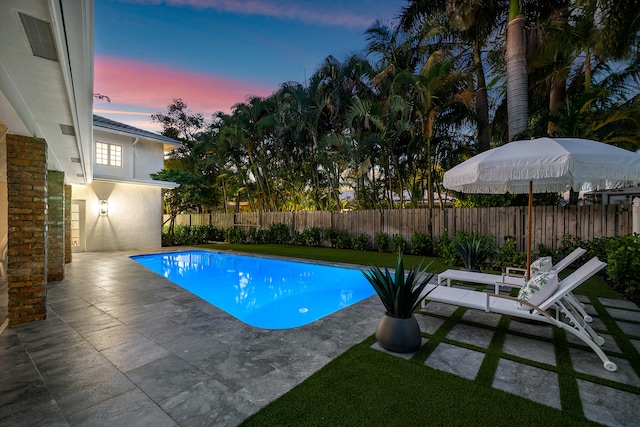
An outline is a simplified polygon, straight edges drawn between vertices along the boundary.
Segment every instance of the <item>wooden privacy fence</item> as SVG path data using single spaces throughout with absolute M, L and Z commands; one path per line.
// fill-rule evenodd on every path
M 385 210 L 274 212 L 191 214 L 178 215 L 175 225 L 210 225 L 222 228 L 236 227 L 266 229 L 271 225 L 279 223 L 286 224 L 290 230 L 300 232 L 309 227 L 333 227 L 337 230 L 347 230 L 354 237 L 366 232 L 374 243 L 376 234 L 383 232 L 390 236 L 401 235 L 408 242 L 416 231 L 429 234 L 436 240 L 447 231 L 450 237 L 460 232 L 476 232 L 480 235 L 493 237 L 497 246 L 502 245 L 506 236 L 516 237 L 520 251 L 525 249 L 526 239 L 527 207 L 495 207 L 487 208 L 407 209 Z M 632 234 L 632 211 L 619 205 L 588 205 L 584 206 L 541 206 L 533 208 L 532 227 L 533 245 L 543 244 L 554 250 L 558 248 L 564 234 L 582 237 L 585 241 L 600 237 L 611 237 Z

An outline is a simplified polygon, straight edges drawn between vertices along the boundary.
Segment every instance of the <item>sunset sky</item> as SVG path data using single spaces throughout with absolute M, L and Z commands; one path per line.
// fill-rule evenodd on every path
M 289 81 L 304 82 L 329 54 L 343 61 L 351 54 L 361 52 L 367 43 L 363 32 L 377 20 L 390 23 L 407 3 L 403 0 L 95 0 L 95 73 L 94 92 L 108 96 L 112 102 L 94 100 L 94 113 L 144 129 L 158 131 L 159 127 L 150 122 L 151 113 L 164 113 L 174 98 L 182 98 L 192 112 L 202 112 L 207 119 L 216 111 L 229 111 L 234 104 L 245 101 L 248 95 L 268 96 L 277 90 L 282 83 Z

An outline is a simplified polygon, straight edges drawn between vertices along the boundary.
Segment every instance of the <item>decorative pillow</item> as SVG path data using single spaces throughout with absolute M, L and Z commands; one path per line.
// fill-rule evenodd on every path
M 549 256 L 539 258 L 533 262 L 530 266 L 530 272 L 531 278 L 535 277 L 538 274 L 550 270 L 552 266 L 552 258 L 553 257 Z
M 520 290 L 517 298 L 523 300 L 535 305 L 539 305 L 551 296 L 558 288 L 558 278 L 556 270 L 550 270 L 541 273 L 535 276 L 526 283 Z M 531 310 L 530 306 L 524 304 L 518 303 L 518 308 L 524 310 Z

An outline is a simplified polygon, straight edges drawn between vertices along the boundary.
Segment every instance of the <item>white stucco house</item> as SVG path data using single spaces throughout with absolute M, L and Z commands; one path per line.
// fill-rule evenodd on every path
M 176 187 L 174 183 L 152 180 L 149 175 L 163 169 L 165 153 L 181 145 L 179 141 L 108 119 L 93 115 L 93 126 L 94 154 L 92 158 L 93 180 L 89 183 L 72 185 L 72 208 L 71 241 L 72 251 L 105 251 L 155 248 L 161 247 L 161 233 L 163 208 L 161 190 Z
M 162 204 L 161 189 L 175 187 L 173 183 L 152 181 L 148 174 L 162 170 L 165 151 L 178 145 L 177 141 L 93 115 L 94 0 L 1 0 L 0 5 L 0 256 L 0 333 L 7 324 L 17 324 L 45 319 L 47 315 L 46 300 L 47 283 L 64 279 L 65 264 L 72 262 L 72 252 L 144 249 L 161 247 Z

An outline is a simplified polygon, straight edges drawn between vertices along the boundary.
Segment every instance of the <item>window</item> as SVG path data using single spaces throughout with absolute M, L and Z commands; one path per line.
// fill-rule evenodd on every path
M 96 142 L 96 164 L 103 165 L 118 167 L 122 167 L 122 147 L 119 145 L 104 143 L 100 142 Z

